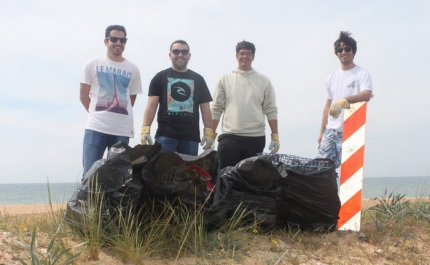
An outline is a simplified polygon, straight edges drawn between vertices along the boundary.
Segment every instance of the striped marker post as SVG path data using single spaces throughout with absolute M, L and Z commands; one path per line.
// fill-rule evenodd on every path
M 340 184 L 339 195 L 341 203 L 341 208 L 339 213 L 338 226 L 338 230 L 347 230 L 358 231 L 360 230 L 363 175 L 364 156 L 365 136 L 366 110 L 367 106 L 366 101 L 358 103 L 351 104 L 349 109 L 344 109 L 344 121 L 342 145 L 342 152 L 340 174 Z

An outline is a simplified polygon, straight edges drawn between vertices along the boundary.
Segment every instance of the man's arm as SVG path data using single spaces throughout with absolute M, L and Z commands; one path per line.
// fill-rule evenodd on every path
M 327 99 L 326 103 L 323 110 L 323 114 L 321 124 L 320 132 L 317 140 L 318 142 L 318 144 L 320 144 L 328 121 L 328 115 L 332 102 L 332 100 L 331 99 Z
M 355 95 L 347 97 L 344 98 L 351 104 L 361 102 L 366 102 L 370 100 L 372 95 L 371 91 L 369 90 L 364 90 L 359 93 Z
M 130 95 L 130 99 L 132 107 L 133 107 L 136 99 L 137 95 Z
M 91 100 L 89 96 L 89 94 L 91 86 L 87 84 L 81 83 L 80 84 L 80 100 L 82 104 L 88 113 L 89 109 L 89 105 Z
M 204 103 L 200 104 L 200 109 L 202 114 L 202 118 L 204 126 L 205 127 L 212 128 L 212 120 L 210 106 L 209 102 Z
M 277 120 L 268 120 L 269 125 L 271 129 L 271 132 L 274 133 L 278 133 L 278 124 Z
M 225 109 L 226 102 L 225 95 L 224 91 L 225 91 L 223 84 L 220 79 L 219 79 L 215 89 L 214 92 L 213 100 L 211 108 L 212 128 L 215 133 L 220 121 L 221 116 Z
M 215 133 L 217 128 L 219 124 L 219 122 L 221 120 L 216 119 L 212 119 L 212 128 Z
M 143 122 L 143 126 L 151 126 L 151 125 L 153 121 L 158 107 L 159 101 L 159 96 L 149 96 L 148 99 L 146 108 L 144 113 Z

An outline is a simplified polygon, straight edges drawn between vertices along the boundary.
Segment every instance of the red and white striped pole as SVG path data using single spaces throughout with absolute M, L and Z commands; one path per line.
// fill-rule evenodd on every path
M 341 208 L 339 213 L 338 226 L 338 230 L 349 230 L 360 231 L 361 215 L 362 189 L 363 185 L 363 173 L 364 157 L 365 135 L 366 112 L 367 104 L 365 101 L 359 103 L 351 104 L 349 109 L 344 109 L 344 121 L 342 145 L 342 152 L 340 172 L 340 186 L 339 195 L 341 203 Z

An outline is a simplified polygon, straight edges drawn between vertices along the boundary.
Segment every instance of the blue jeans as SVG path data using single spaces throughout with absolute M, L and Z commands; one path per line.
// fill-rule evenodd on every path
M 185 140 L 180 140 L 168 137 L 160 136 L 156 137 L 155 136 L 155 141 L 161 143 L 161 148 L 160 152 L 169 150 L 180 153 L 185 154 L 196 156 L 198 155 L 198 145 L 199 143 L 195 141 Z
M 96 161 L 103 158 L 103 155 L 106 149 L 108 149 L 120 141 L 121 141 L 127 144 L 129 143 L 129 137 L 111 135 L 103 133 L 98 132 L 93 130 L 85 129 L 85 133 L 83 143 L 83 171 L 82 180 L 84 179 L 86 174 L 93 164 Z

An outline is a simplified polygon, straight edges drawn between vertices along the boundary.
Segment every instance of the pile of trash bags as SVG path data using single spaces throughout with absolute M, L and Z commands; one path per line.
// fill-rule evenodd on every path
M 147 199 L 170 200 L 179 200 L 186 205 L 204 207 L 206 210 L 205 223 L 208 230 L 216 229 L 232 216 L 239 207 L 246 210 L 264 227 L 270 229 L 286 226 L 292 226 L 304 229 L 322 229 L 326 231 L 335 231 L 341 203 L 338 196 L 337 175 L 334 164 L 330 159 L 311 159 L 282 154 L 264 154 L 243 160 L 233 167 L 219 168 L 219 157 L 216 151 L 208 150 L 197 156 L 191 156 L 170 151 L 160 152 L 161 146 L 158 142 L 153 145 L 138 145 L 133 148 L 120 141 L 110 149 L 106 158 L 96 161 L 67 204 L 66 221 L 73 226 L 79 227 L 88 217 L 87 213 L 93 209 L 88 198 L 94 195 L 103 195 L 102 214 L 107 219 L 113 216 L 119 211 L 125 211 L 130 207 L 138 208 Z

